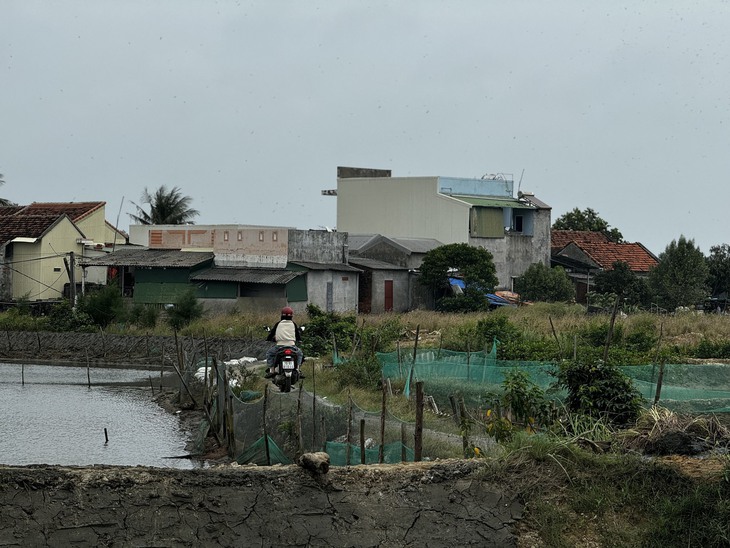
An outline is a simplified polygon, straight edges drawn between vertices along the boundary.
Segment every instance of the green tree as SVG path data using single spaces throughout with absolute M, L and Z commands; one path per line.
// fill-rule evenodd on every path
M 0 206 L 9 206 L 16 205 L 15 203 L 5 198 L 0 198 Z M 4 185 L 5 183 L 4 177 L 3 174 L 0 174 L 0 186 Z
M 121 316 L 124 310 L 123 305 L 123 300 L 119 286 L 115 283 L 111 283 L 96 291 L 89 293 L 82 298 L 79 303 L 79 310 L 89 315 L 96 324 L 103 328 L 107 327 L 112 321 Z
M 597 232 L 603 233 L 610 241 L 617 243 L 623 242 L 623 236 L 619 230 L 615 228 L 611 228 L 607 221 L 601 218 L 595 210 L 587 208 L 583 211 L 575 208 L 569 212 L 562 215 L 553 223 L 552 228 L 558 230 L 571 230 Z
M 151 207 L 148 213 L 142 207 L 133 202 L 132 203 L 137 209 L 137 214 L 129 214 L 134 221 L 144 225 L 171 224 L 194 224 L 192 219 L 199 215 L 199 211 L 191 208 L 192 198 L 188 196 L 183 196 L 179 187 L 173 187 L 169 192 L 164 184 L 151 195 L 146 187 L 140 200 Z
M 708 274 L 708 284 L 713 296 L 724 292 L 730 295 L 730 245 L 725 244 L 710 247 L 710 253 L 707 258 Z
M 180 295 L 174 303 L 172 308 L 167 311 L 167 320 L 169 324 L 173 329 L 178 330 L 188 325 L 193 321 L 202 317 L 203 313 L 203 305 L 199 302 L 195 295 L 195 291 L 191 288 Z
M 595 277 L 595 282 L 594 289 L 596 293 L 604 294 L 610 294 L 621 296 L 628 305 L 649 306 L 651 303 L 651 291 L 645 278 L 640 278 L 631 270 L 626 262 L 620 261 L 615 261 L 612 266 L 612 269 L 599 272 Z
M 673 240 L 659 256 L 660 263 L 649 272 L 649 284 L 660 305 L 666 309 L 673 310 L 681 306 L 693 306 L 704 299 L 707 295 L 706 283 L 708 276 L 708 267 L 706 259 L 699 248 L 695 246 L 694 239 L 687 240 L 682 234 L 677 241 Z
M 440 246 L 426 253 L 420 268 L 420 282 L 434 292 L 437 309 L 447 311 L 469 311 L 484 310 L 489 306 L 485 294 L 491 292 L 498 281 L 492 254 L 485 249 L 474 247 L 464 243 L 456 243 Z M 462 295 L 450 296 L 450 288 L 449 277 L 458 275 L 464 280 L 466 288 Z
M 564 302 L 573 300 L 575 296 L 575 289 L 573 284 L 563 268 L 559 267 L 551 268 L 541 263 L 533 263 L 520 277 L 515 280 L 515 291 L 525 300 L 555 302 Z
M 611 424 L 624 425 L 635 422 L 642 408 L 643 398 L 630 379 L 619 369 L 613 365 L 601 362 L 574 361 L 560 363 L 555 374 L 557 387 L 567 389 L 568 394 L 564 401 L 570 412 L 608 420 Z

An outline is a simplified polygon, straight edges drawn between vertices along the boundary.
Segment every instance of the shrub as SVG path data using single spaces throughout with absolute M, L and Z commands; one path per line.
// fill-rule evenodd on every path
M 160 310 L 153 306 L 138 303 L 133 306 L 129 312 L 129 320 L 135 325 L 141 328 L 154 328 L 156 325 L 160 314 Z
M 635 421 L 642 408 L 643 398 L 633 385 L 631 380 L 620 371 L 617 367 L 597 361 L 563 362 L 555 374 L 557 378 L 556 387 L 567 389 L 568 394 L 564 402 L 569 411 L 583 414 L 596 418 L 604 418 L 614 425 L 624 425 Z
M 196 297 L 193 288 L 181 294 L 168 312 L 167 320 L 169 324 L 173 329 L 178 330 L 188 325 L 193 321 L 202 317 L 203 313 L 203 306 Z
M 122 315 L 123 311 L 123 299 L 121 295 L 119 287 L 115 284 L 108 284 L 100 289 L 89 293 L 85 295 L 79 300 L 78 309 L 90 316 L 95 324 L 103 328 L 105 328 L 116 319 Z
M 46 326 L 48 330 L 57 332 L 70 331 L 92 332 L 98 330 L 94 320 L 86 313 L 80 310 L 74 310 L 67 299 L 54 305 L 50 312 Z
M 320 356 L 333 353 L 335 343 L 339 352 L 348 351 L 352 348 L 352 341 L 357 328 L 357 318 L 353 315 L 344 315 L 334 312 L 325 312 L 315 305 L 309 304 L 306 309 L 309 318 L 301 344 L 303 352 L 308 356 Z

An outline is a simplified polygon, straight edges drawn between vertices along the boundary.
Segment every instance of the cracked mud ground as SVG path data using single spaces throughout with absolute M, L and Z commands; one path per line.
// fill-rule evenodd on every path
M 513 528 L 523 509 L 515 497 L 481 480 L 478 461 L 447 460 L 428 463 L 330 468 L 329 474 L 317 476 L 295 465 L 265 467 L 226 465 L 207 469 L 181 470 L 135 467 L 60 467 L 56 466 L 0 467 L 0 546 L 153 546 L 157 547 L 208 546 L 434 547 L 453 546 L 516 546 Z

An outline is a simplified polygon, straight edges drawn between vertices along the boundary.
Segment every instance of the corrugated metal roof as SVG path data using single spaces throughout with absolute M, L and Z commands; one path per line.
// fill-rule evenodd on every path
M 361 271 L 355 267 L 342 263 L 320 263 L 301 261 L 292 261 L 292 264 L 299 265 L 311 270 L 332 270 L 336 271 L 357 272 Z
M 190 280 L 197 281 L 217 281 L 260 284 L 284 285 L 297 277 L 305 274 L 305 271 L 295 272 L 281 269 L 248 268 L 236 267 L 214 267 L 203 271 L 192 276 Z
M 452 197 L 476 206 L 487 207 L 493 207 L 523 209 L 537 209 L 533 205 L 522 202 L 516 199 L 484 198 L 478 197 L 457 195 L 453 195 Z
M 378 260 L 361 257 L 350 257 L 350 263 L 354 265 L 374 270 L 408 270 L 408 268 Z
M 102 257 L 90 259 L 80 259 L 79 263 L 85 266 L 126 266 L 172 268 L 189 268 L 214 259 L 214 252 L 198 252 L 174 250 L 150 249 L 121 249 Z
M 434 249 L 443 245 L 441 242 L 435 239 L 423 238 L 405 238 L 395 237 L 389 239 L 401 246 L 411 253 L 426 253 Z

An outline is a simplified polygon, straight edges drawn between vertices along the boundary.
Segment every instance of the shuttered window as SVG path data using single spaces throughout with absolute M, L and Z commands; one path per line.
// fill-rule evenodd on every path
M 504 228 L 503 213 L 501 208 L 490 208 L 474 206 L 470 210 L 470 236 L 475 237 L 504 237 Z

